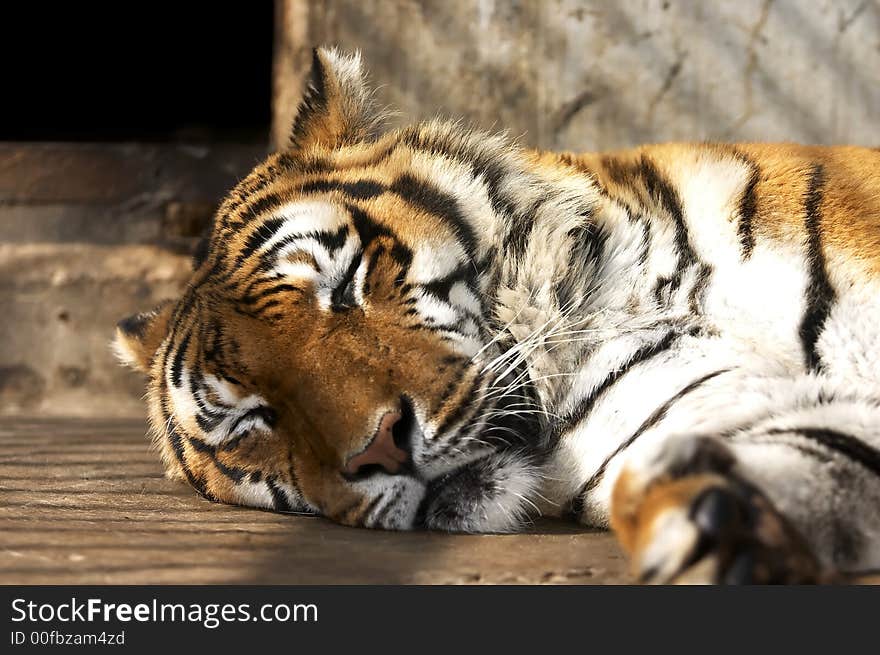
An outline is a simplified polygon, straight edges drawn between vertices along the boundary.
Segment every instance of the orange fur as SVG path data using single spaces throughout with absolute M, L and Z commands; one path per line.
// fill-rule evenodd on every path
M 821 207 L 823 243 L 828 259 L 843 260 L 859 268 L 866 275 L 880 278 L 880 153 L 875 149 L 853 146 L 811 146 L 788 143 L 697 144 L 670 143 L 644 146 L 634 149 L 601 153 L 570 154 L 544 154 L 538 159 L 545 164 L 558 162 L 595 179 L 610 196 L 638 205 L 657 205 L 637 181 L 629 178 L 623 185 L 614 176 L 614 169 L 631 165 L 644 156 L 667 174 L 683 161 L 693 159 L 696 155 L 723 158 L 735 157 L 757 168 L 758 180 L 755 190 L 757 205 L 753 223 L 756 238 L 801 243 L 804 239 L 803 204 L 809 176 L 814 165 L 821 164 L 825 177 Z

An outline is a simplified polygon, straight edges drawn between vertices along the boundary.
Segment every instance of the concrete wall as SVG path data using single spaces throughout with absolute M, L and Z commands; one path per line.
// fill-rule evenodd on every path
M 481 126 L 508 129 L 532 146 L 579 150 L 597 150 L 663 140 L 793 140 L 817 143 L 880 144 L 880 3 L 876 0 L 357 0 L 282 0 L 279 11 L 284 23 L 275 74 L 276 96 L 276 143 L 286 134 L 298 95 L 308 47 L 319 42 L 361 49 L 380 89 L 380 99 L 402 110 L 401 122 L 441 114 L 465 118 Z
M 0 144 L 0 414 L 127 416 L 143 414 L 143 380 L 118 365 L 109 348 L 116 320 L 178 294 L 190 271 L 190 253 L 225 191 L 263 155 L 262 148 L 239 146 L 198 147 L 124 144 L 6 144 Z

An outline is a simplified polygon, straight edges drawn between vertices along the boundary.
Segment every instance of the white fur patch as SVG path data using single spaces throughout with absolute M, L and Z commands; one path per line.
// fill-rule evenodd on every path
M 407 278 L 412 284 L 426 284 L 445 277 L 453 273 L 466 261 L 464 251 L 457 241 L 447 240 L 441 244 L 425 243 L 419 245 L 413 254 L 413 258 Z
M 348 222 L 348 214 L 338 205 L 326 201 L 310 200 L 299 200 L 282 206 L 274 212 L 274 216 L 284 220 L 282 225 L 273 236 L 262 245 L 261 251 L 269 250 L 277 243 L 289 237 L 305 234 L 312 231 L 335 231 Z

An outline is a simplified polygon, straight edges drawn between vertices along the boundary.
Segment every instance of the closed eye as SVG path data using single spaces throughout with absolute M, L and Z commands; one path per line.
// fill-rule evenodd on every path
M 275 411 L 266 406 L 260 406 L 247 411 L 234 421 L 229 430 L 229 435 L 233 437 L 241 436 L 247 431 L 260 424 L 268 428 L 273 427 L 277 419 L 277 415 Z
M 345 273 L 342 281 L 333 291 L 331 295 L 331 308 L 335 311 L 342 311 L 356 307 L 358 305 L 355 293 L 355 275 L 362 262 L 362 255 L 353 259 Z

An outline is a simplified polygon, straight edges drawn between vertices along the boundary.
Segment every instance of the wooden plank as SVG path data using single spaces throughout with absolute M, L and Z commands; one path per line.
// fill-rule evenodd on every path
M 184 584 L 497 583 L 625 583 L 625 562 L 610 535 L 556 522 L 540 522 L 528 534 L 471 536 L 428 533 L 396 533 L 346 528 L 320 518 L 288 515 L 209 503 L 184 485 L 165 478 L 140 421 L 39 419 L 0 419 L 0 584 L 123 584 L 172 583 Z

